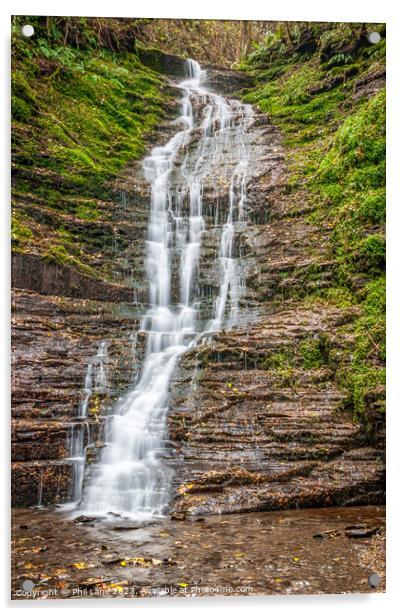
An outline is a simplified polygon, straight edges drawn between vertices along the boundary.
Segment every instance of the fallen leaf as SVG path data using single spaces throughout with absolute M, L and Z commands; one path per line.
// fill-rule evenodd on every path
M 83 570 L 83 569 L 87 568 L 86 563 L 82 561 L 80 562 L 76 562 L 72 564 L 72 567 L 79 570 Z

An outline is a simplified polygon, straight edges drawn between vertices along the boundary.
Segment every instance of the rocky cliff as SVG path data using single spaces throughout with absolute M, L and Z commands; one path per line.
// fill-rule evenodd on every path
M 210 80 L 217 91 L 241 96 L 261 108 L 249 130 L 254 154 L 254 176 L 249 189 L 248 223 L 238 241 L 247 274 L 240 327 L 223 333 L 183 357 L 172 386 L 169 462 L 175 470 L 174 512 L 209 513 L 383 502 L 384 494 L 383 384 L 379 374 L 384 364 L 377 332 L 375 291 L 382 276 L 381 250 L 368 236 L 381 236 L 382 220 L 366 213 L 360 237 L 353 237 L 353 259 L 348 261 L 349 245 L 334 249 L 341 228 L 347 237 L 353 224 L 343 216 L 363 193 L 376 199 L 382 186 L 373 169 L 378 163 L 369 147 L 379 139 L 375 118 L 379 118 L 383 78 L 381 58 L 366 58 L 321 81 L 315 55 L 308 72 L 293 65 L 267 84 L 269 68 L 244 67 L 247 74 L 211 69 Z M 178 99 L 174 84 L 182 59 L 151 50 L 133 54 L 59 46 L 57 53 L 39 41 L 34 48 L 16 38 L 14 49 L 14 124 L 13 193 L 14 225 L 13 290 L 13 503 L 18 506 L 57 503 L 71 499 L 76 467 L 71 446 L 78 429 L 86 446 L 90 429 L 94 446 L 86 450 L 89 461 L 102 446 L 102 421 L 112 403 L 134 381 L 142 353 L 142 338 L 133 336 L 147 297 L 142 264 L 149 192 L 138 161 L 150 145 L 166 141 L 172 129 L 169 122 Z M 213 264 L 216 248 L 213 236 L 206 240 L 201 257 L 200 292 L 207 306 L 218 279 Z M 228 195 L 223 173 L 218 193 L 205 186 L 205 197 L 211 210 Z M 340 164 L 340 152 L 351 156 L 339 177 L 328 177 Z M 348 122 L 359 143 L 346 143 L 344 124 Z M 363 143 L 359 135 L 368 117 L 373 130 Z M 77 416 L 81 404 L 89 404 L 86 426 Z M 360 348 L 369 326 L 374 348 Z M 298 100 L 278 100 L 297 90 Z M 100 384 L 92 376 L 101 369 L 105 377 Z M 306 172 L 317 180 L 313 186 L 306 184 Z

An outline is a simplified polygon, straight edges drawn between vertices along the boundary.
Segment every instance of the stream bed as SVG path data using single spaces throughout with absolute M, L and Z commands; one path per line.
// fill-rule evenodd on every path
M 103 519 L 80 516 L 80 512 L 65 513 L 56 508 L 14 509 L 12 519 L 12 598 L 17 599 L 36 599 L 173 596 L 337 593 L 385 591 L 385 508 L 381 506 L 365 506 L 248 513 L 172 520 L 167 518 L 151 522 L 137 522 L 112 513 Z M 373 572 L 380 576 L 380 583 L 372 588 L 367 580 Z

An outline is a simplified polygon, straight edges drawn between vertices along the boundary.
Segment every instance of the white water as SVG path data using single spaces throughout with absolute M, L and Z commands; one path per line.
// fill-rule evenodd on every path
M 100 341 L 96 354 L 88 362 L 84 383 L 82 400 L 78 408 L 77 417 L 81 421 L 72 425 L 68 432 L 66 446 L 69 453 L 68 460 L 73 464 L 73 481 L 71 501 L 67 506 L 68 510 L 80 503 L 81 497 L 86 458 L 86 448 L 90 443 L 90 426 L 87 420 L 88 414 L 88 407 L 91 396 L 95 393 L 101 394 L 107 391 L 108 386 L 106 366 L 107 356 L 107 341 Z
M 90 398 L 94 391 L 104 393 L 107 388 L 107 379 L 106 375 L 105 362 L 107 358 L 107 343 L 103 340 L 99 345 L 96 355 L 88 363 L 84 384 L 84 396 L 79 408 L 78 417 L 81 418 L 86 418 L 88 413 L 88 405 Z
M 170 486 L 172 472 L 163 459 L 170 384 L 180 356 L 205 336 L 236 323 L 243 285 L 238 260 L 234 254 L 236 225 L 241 225 L 246 197 L 247 177 L 249 173 L 248 152 L 245 133 L 253 119 L 251 107 L 210 92 L 201 85 L 205 75 L 196 61 L 188 60 L 187 65 L 187 78 L 178 85 L 183 91 L 180 116 L 175 122 L 179 130 L 165 146 L 155 148 L 143 164 L 144 173 L 151 186 L 150 209 L 146 247 L 146 273 L 149 286 L 149 309 L 142 320 L 141 329 L 146 335 L 146 349 L 141 373 L 137 385 L 115 407 L 114 414 L 108 417 L 105 428 L 105 443 L 99 463 L 88 468 L 88 478 L 81 499 L 81 508 L 89 513 L 117 512 L 135 518 L 146 518 L 166 514 L 171 495 Z M 209 319 L 203 327 L 199 318 L 199 298 L 197 292 L 200 253 L 204 235 L 207 231 L 203 203 L 203 184 L 215 185 L 223 165 L 230 170 L 227 189 L 228 203 L 222 209 L 225 217 L 219 227 L 219 219 L 222 215 L 217 207 L 211 230 L 219 233 L 218 245 L 219 292 Z M 173 302 L 173 289 L 178 289 L 179 301 Z M 193 136 L 198 140 L 190 146 Z

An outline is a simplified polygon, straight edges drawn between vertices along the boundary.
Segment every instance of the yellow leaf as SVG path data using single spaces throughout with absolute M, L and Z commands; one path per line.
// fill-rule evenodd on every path
M 295 562 L 297 562 L 301 559 L 299 557 L 295 556 L 294 555 L 293 560 Z
M 183 587 L 184 588 L 188 586 L 188 584 L 186 583 L 178 583 L 178 584 L 179 587 Z
M 82 562 L 76 562 L 72 564 L 73 567 L 79 570 L 82 570 L 86 568 L 86 566 L 85 562 L 81 561 Z

